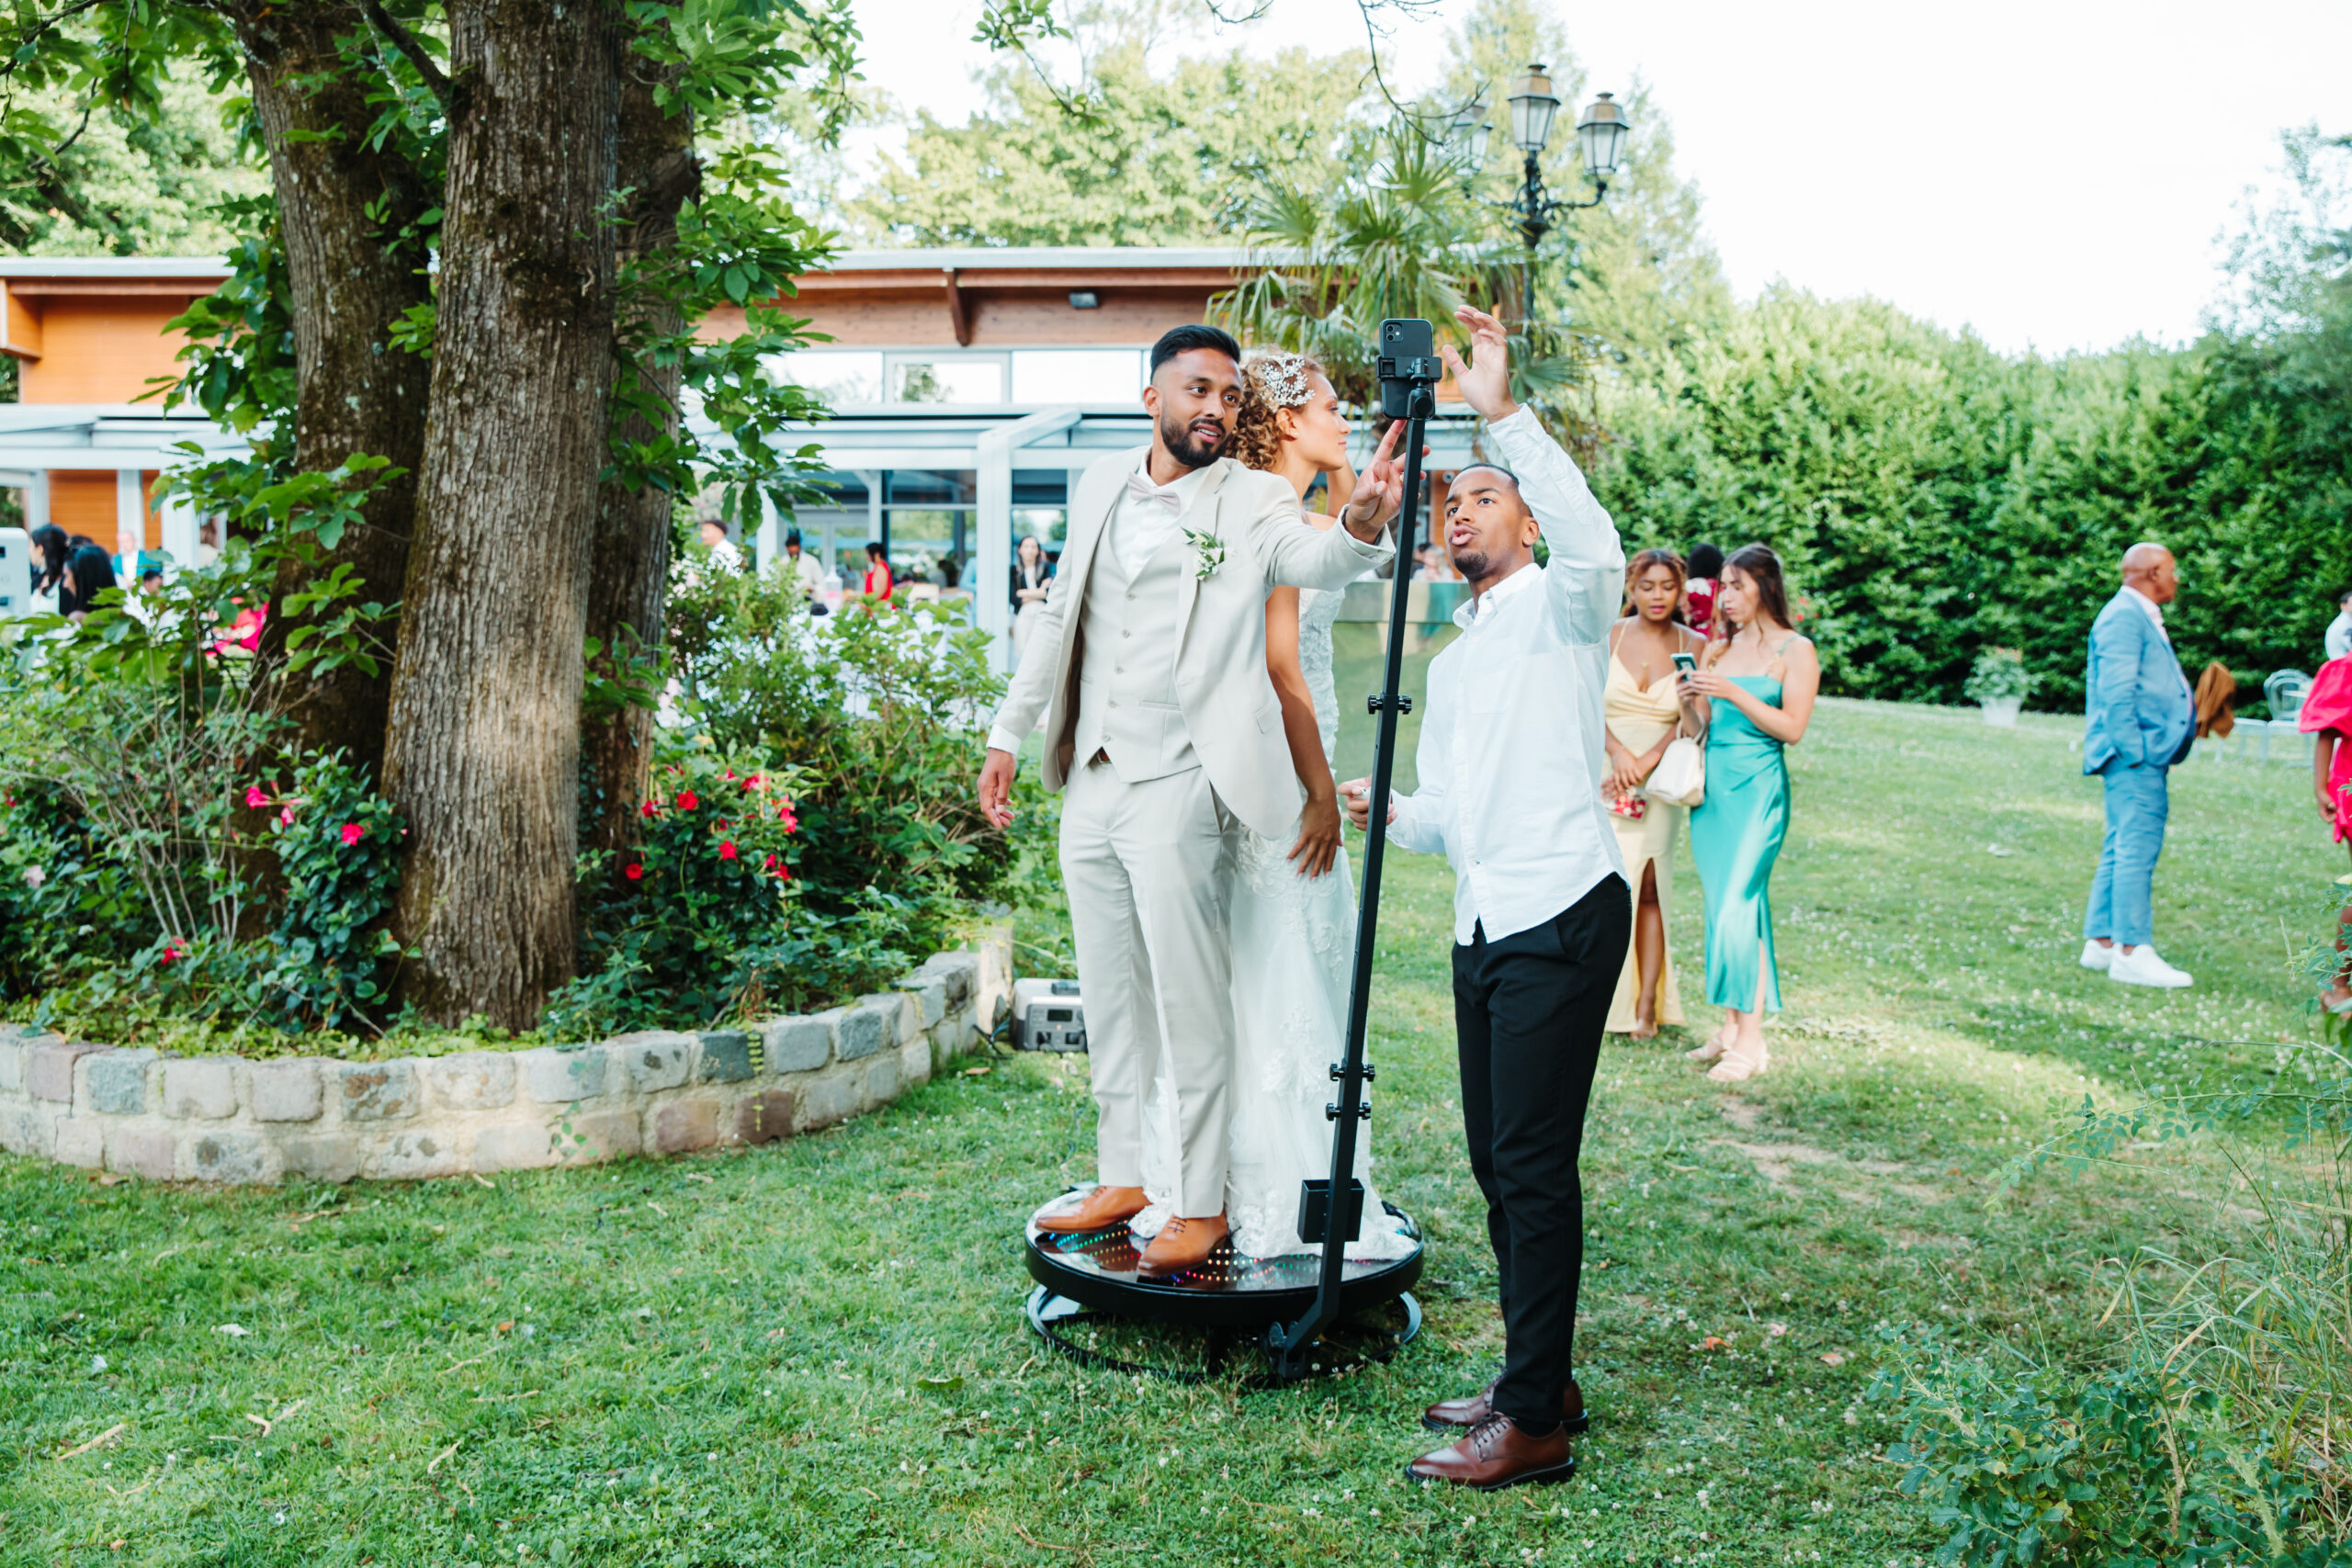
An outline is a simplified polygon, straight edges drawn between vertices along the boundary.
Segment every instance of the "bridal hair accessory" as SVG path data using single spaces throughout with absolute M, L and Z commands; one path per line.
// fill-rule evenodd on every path
M 1252 361 L 1247 367 L 1248 373 L 1255 380 L 1267 405 L 1275 410 L 1295 407 L 1306 401 L 1311 394 L 1308 379 L 1310 362 L 1306 355 L 1295 354 L 1276 354 Z
M 1195 550 L 1197 558 L 1195 571 L 1196 581 L 1205 581 L 1220 568 L 1225 559 L 1226 545 L 1216 534 L 1186 528 L 1183 532 L 1184 540 Z

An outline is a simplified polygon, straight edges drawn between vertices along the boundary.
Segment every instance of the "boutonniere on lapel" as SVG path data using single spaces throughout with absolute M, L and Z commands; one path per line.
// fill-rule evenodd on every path
M 1183 532 L 1184 540 L 1196 551 L 1195 579 L 1204 581 L 1221 567 L 1225 560 L 1226 544 L 1220 537 L 1212 533 L 1187 528 Z

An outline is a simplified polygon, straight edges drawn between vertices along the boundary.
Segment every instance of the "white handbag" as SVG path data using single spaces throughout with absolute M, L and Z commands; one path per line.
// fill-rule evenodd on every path
M 1643 787 L 1645 795 L 1664 804 L 1695 807 L 1702 804 L 1705 780 L 1705 763 L 1702 741 L 1690 737 L 1679 736 L 1671 741 Z

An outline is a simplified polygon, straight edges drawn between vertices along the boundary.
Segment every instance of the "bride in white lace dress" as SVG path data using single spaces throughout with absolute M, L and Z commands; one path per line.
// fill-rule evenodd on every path
M 1248 1258 L 1319 1251 L 1295 1234 L 1301 1180 L 1330 1176 L 1333 1126 L 1324 1109 L 1338 1095 L 1329 1069 L 1342 1055 L 1358 915 L 1330 762 L 1339 727 L 1330 636 L 1344 592 L 1276 588 L 1267 604 L 1267 660 L 1292 754 L 1306 795 L 1298 840 L 1288 845 L 1244 831 L 1231 916 L 1233 994 L 1238 1027 L 1226 1211 L 1237 1251 Z M 1248 466 L 1283 474 L 1299 490 L 1304 525 L 1329 528 L 1351 481 L 1347 424 L 1331 385 L 1312 359 L 1282 354 L 1255 359 L 1243 368 L 1244 395 L 1231 452 Z M 1167 1217 L 1179 1164 L 1172 1083 L 1163 1073 L 1146 1109 L 1143 1185 L 1154 1203 L 1132 1223 L 1138 1236 L 1155 1235 Z M 1372 1190 L 1369 1137 L 1359 1137 L 1355 1168 L 1368 1192 L 1362 1229 L 1346 1255 L 1371 1259 L 1403 1256 L 1414 1245 Z M 1319 473 L 1335 487 L 1327 513 L 1306 512 L 1303 497 Z

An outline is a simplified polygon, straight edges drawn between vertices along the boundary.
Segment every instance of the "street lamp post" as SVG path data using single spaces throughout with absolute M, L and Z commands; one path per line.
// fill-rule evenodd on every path
M 1589 200 L 1571 201 L 1551 197 L 1544 186 L 1540 161 L 1560 106 L 1545 64 L 1534 63 L 1512 81 L 1508 101 L 1510 141 L 1523 152 L 1523 179 L 1520 188 L 1509 203 L 1492 203 L 1511 217 L 1526 248 L 1522 267 L 1522 318 L 1532 313 L 1532 266 L 1538 247 L 1553 228 L 1556 213 L 1600 206 L 1618 171 L 1631 123 L 1611 93 L 1601 93 L 1576 127 L 1586 175 L 1596 190 Z M 1487 107 L 1482 94 L 1456 115 L 1449 138 L 1470 169 L 1481 168 L 1490 129 L 1486 123 Z

